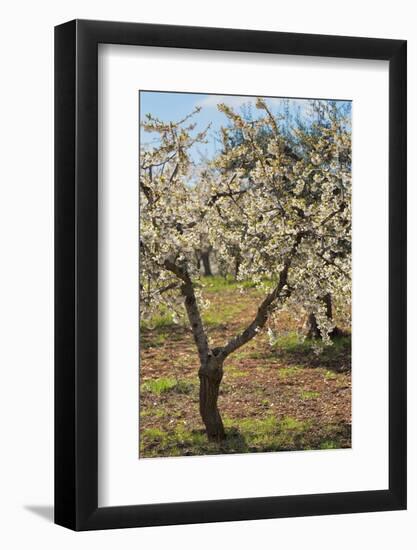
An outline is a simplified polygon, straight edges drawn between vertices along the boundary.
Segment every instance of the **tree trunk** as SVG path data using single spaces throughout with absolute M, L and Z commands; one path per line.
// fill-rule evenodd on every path
M 203 263 L 204 271 L 204 275 L 207 276 L 212 276 L 211 266 L 210 262 L 209 251 L 204 251 L 202 252 L 201 253 L 201 258 Z
M 323 301 L 326 307 L 326 312 L 327 318 L 331 319 L 333 318 L 332 309 L 332 300 L 331 295 L 332 294 L 328 293 L 323 297 Z
M 201 267 L 201 256 L 199 251 L 197 251 L 195 252 L 196 262 L 196 266 L 199 271 Z
M 206 428 L 207 436 L 210 441 L 222 441 L 225 437 L 225 433 L 223 423 L 217 405 L 219 389 L 223 374 L 223 366 L 222 361 L 218 360 L 215 356 L 210 355 L 205 364 L 201 366 L 199 371 L 200 385 L 199 403 L 200 407 L 200 414 Z
M 307 327 L 307 337 L 311 339 L 316 339 L 320 337 L 320 331 L 317 322 L 316 316 L 312 313 L 308 316 Z M 326 315 L 328 319 L 333 319 L 332 306 L 332 298 L 330 293 L 327 293 L 322 300 L 326 307 Z M 337 336 L 342 333 L 336 326 L 329 335 L 332 337 Z
M 316 317 L 314 313 L 310 313 L 308 317 L 307 324 L 307 338 L 312 339 L 317 339 L 320 337 L 320 333 Z
M 238 273 L 239 275 L 239 270 L 241 262 L 241 260 L 239 256 L 237 256 L 235 257 L 234 268 L 234 277 L 237 281 Z

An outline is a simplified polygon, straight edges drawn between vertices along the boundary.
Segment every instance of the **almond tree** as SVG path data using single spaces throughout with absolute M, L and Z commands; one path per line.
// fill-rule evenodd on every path
M 330 293 L 334 296 L 348 296 L 350 292 L 350 253 L 351 228 L 350 135 L 349 126 L 331 105 L 320 102 L 324 117 L 314 124 L 314 132 L 303 133 L 302 128 L 294 129 L 294 147 L 288 148 L 288 140 L 264 100 L 259 98 L 256 105 L 259 115 L 255 120 L 248 121 L 223 103 L 217 107 L 228 117 L 232 129 L 238 130 L 242 137 L 239 144 L 222 152 L 205 170 L 200 170 L 197 177 L 190 158 L 190 149 L 194 144 L 205 140 L 205 132 L 196 133 L 189 117 L 179 122 L 166 123 L 148 115 L 142 126 L 145 130 L 159 133 L 159 143 L 151 150 L 141 152 L 140 188 L 141 192 L 140 249 L 141 308 L 144 315 L 152 315 L 163 302 L 177 317 L 185 311 L 199 357 L 200 413 L 210 440 L 221 440 L 226 436 L 217 403 L 224 363 L 228 356 L 257 336 L 280 308 L 295 305 L 315 314 L 322 339 L 327 343 L 334 323 L 326 315 L 323 297 Z M 240 259 L 237 276 L 241 280 L 251 280 L 264 291 L 254 317 L 242 331 L 219 347 L 211 347 L 201 315 L 204 304 L 195 257 L 201 233 L 206 235 L 208 243 L 225 262 L 233 266 L 237 253 Z M 266 153 L 256 136 L 261 132 L 269 136 Z

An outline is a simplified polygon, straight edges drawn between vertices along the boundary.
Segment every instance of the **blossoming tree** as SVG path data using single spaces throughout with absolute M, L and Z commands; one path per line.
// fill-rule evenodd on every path
M 351 147 L 349 126 L 334 106 L 323 101 L 312 105 L 322 115 L 305 127 L 297 127 L 290 138 L 281 131 L 279 121 L 272 113 L 263 99 L 259 98 L 256 104 L 258 116 L 248 121 L 223 103 L 217 106 L 229 119 L 229 130 L 223 129 L 223 139 L 227 140 L 227 131 L 239 131 L 241 138 L 238 144 L 224 148 L 208 167 L 195 171 L 190 156 L 190 147 L 206 139 L 206 132 L 196 133 L 191 114 L 182 121 L 166 123 L 148 114 L 142 128 L 158 135 L 156 147 L 141 152 L 140 173 L 140 294 L 142 315 L 152 315 L 163 303 L 175 316 L 186 315 L 198 353 L 200 389 L 199 398 L 200 413 L 210 440 L 222 440 L 225 433 L 217 402 L 225 359 L 267 327 L 269 320 L 283 307 L 296 306 L 314 314 L 322 339 L 328 343 L 333 321 L 326 313 L 325 296 L 347 296 L 350 292 L 351 195 L 350 162 Z M 211 347 L 201 315 L 204 304 L 195 253 L 201 245 L 201 235 L 232 270 L 239 256 L 237 279 L 253 281 L 263 292 L 256 313 L 243 330 L 219 347 Z

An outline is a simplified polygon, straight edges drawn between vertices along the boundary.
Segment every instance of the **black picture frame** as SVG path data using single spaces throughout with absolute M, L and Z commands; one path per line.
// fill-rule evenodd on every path
M 214 28 L 206 28 L 79 20 L 74 20 L 55 27 L 55 523 L 76 530 L 85 530 L 333 514 L 406 509 L 406 41 Z M 389 488 L 385 490 L 236 499 L 110 507 L 98 507 L 98 313 L 98 45 L 105 43 L 214 50 L 251 52 L 379 60 L 388 60 L 389 66 Z

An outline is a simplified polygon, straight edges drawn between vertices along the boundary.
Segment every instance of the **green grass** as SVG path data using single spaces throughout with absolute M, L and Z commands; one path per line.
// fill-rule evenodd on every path
M 149 320 L 142 320 L 140 323 L 140 330 L 150 330 L 159 329 L 175 325 L 172 315 L 168 308 L 164 303 L 159 306 L 159 310 L 158 314 L 153 315 Z
M 154 428 L 144 429 L 141 433 L 141 448 L 142 456 L 172 456 L 229 453 L 237 453 L 294 450 L 305 448 L 305 440 L 308 436 L 311 424 L 309 421 L 301 421 L 292 417 L 286 417 L 279 419 L 271 415 L 261 419 L 246 418 L 238 420 L 226 417 L 224 421 L 227 437 L 222 443 L 209 442 L 203 430 L 193 430 L 187 429 L 183 422 L 177 422 L 176 426 L 170 431 L 164 431 Z
M 300 395 L 301 399 L 305 400 L 316 399 L 320 396 L 320 392 L 314 391 L 306 391 L 302 390 L 300 393 Z
M 162 418 L 166 416 L 172 416 L 172 415 L 169 410 L 165 407 L 159 407 L 154 405 L 154 406 L 146 408 L 144 408 L 140 412 L 140 418 L 152 417 L 153 418 Z
M 239 364 L 235 364 L 231 363 L 233 364 L 228 364 L 225 369 L 225 372 L 226 376 L 229 376 L 233 378 L 238 378 L 248 376 L 248 374 L 250 374 L 247 370 L 243 370 L 239 368 Z
M 222 304 L 221 307 L 211 307 L 203 312 L 202 317 L 204 324 L 207 326 L 215 327 L 216 326 L 222 326 L 226 324 L 233 319 L 236 315 L 240 313 L 245 306 L 238 302 L 227 304 Z
M 145 439 L 149 439 L 154 441 L 157 442 L 161 442 L 165 440 L 166 436 L 166 432 L 157 428 L 150 428 L 143 430 L 143 436 Z
M 266 359 L 272 357 L 264 350 L 260 351 L 252 351 L 246 354 L 246 357 L 250 359 Z
M 205 291 L 209 293 L 216 293 L 222 290 L 233 290 L 241 288 L 255 288 L 256 284 L 251 281 L 239 281 L 235 279 L 230 275 L 225 277 L 219 276 L 201 277 L 201 283 Z
M 300 335 L 295 332 L 291 332 L 286 334 L 278 336 L 275 341 L 273 345 L 274 348 L 283 350 L 289 352 L 297 351 L 302 352 L 310 351 L 313 343 L 313 341 L 307 339 L 303 339 Z
M 345 352 L 347 348 L 350 348 L 350 336 L 338 336 L 331 340 L 330 345 L 324 345 L 321 340 L 304 338 L 295 332 L 290 332 L 286 334 L 278 336 L 273 345 L 274 348 L 290 352 L 292 351 L 299 352 L 312 352 L 319 347 L 322 352 L 331 356 L 339 354 L 341 352 Z
M 159 379 L 148 380 L 141 384 L 141 392 L 147 393 L 151 393 L 156 395 L 160 395 L 167 392 L 174 392 L 180 394 L 187 394 L 192 393 L 196 386 L 194 382 L 190 380 L 186 380 L 170 378 L 157 378 Z
M 145 339 L 141 342 L 141 346 L 145 349 L 162 347 L 165 343 L 169 337 L 169 334 L 166 332 L 160 332 L 155 334 L 151 341 L 146 341 Z M 158 327 L 161 328 L 166 328 L 164 327 Z
M 324 440 L 320 445 L 320 449 L 324 450 L 329 449 L 335 449 L 340 448 L 340 442 L 337 440 Z
M 279 368 L 277 372 L 278 372 L 278 374 L 279 378 L 284 379 L 294 377 L 298 375 L 301 369 L 300 367 L 292 366 L 291 367 L 287 367 Z
M 248 418 L 239 420 L 227 418 L 225 420 L 225 427 L 228 428 L 234 444 L 236 439 L 236 435 L 239 434 L 241 440 L 240 449 L 243 453 L 244 450 L 253 452 L 274 451 L 297 449 L 303 444 L 304 434 L 309 432 L 310 422 L 306 421 L 301 421 L 295 418 L 288 416 L 280 419 L 270 415 L 260 419 Z
M 320 340 L 304 339 L 295 332 L 292 332 L 285 335 L 279 336 L 273 344 L 273 349 L 278 357 L 290 364 L 295 363 L 299 366 L 312 366 L 325 368 L 329 372 L 332 370 L 339 370 L 341 366 L 350 366 L 351 340 L 350 336 L 338 336 L 332 339 L 330 344 L 326 345 Z M 327 378 L 331 379 L 331 374 L 324 374 Z
M 160 449 L 163 448 L 165 456 L 182 456 L 192 454 L 200 454 L 195 451 L 198 449 L 210 449 L 210 445 L 205 434 L 202 430 L 187 430 L 182 422 L 178 422 L 173 430 L 169 432 L 153 428 L 145 429 L 141 431 L 140 442 L 140 447 L 142 456 L 150 457 L 155 456 L 160 456 Z
M 141 430 L 140 441 L 141 457 L 162 456 L 182 456 L 276 451 L 288 451 L 312 449 L 336 449 L 350 446 L 350 426 L 327 424 L 319 426 L 312 420 L 301 420 L 292 416 L 287 416 L 279 418 L 272 414 L 268 414 L 262 418 L 255 418 L 251 417 L 238 419 L 225 416 L 223 420 L 226 432 L 226 439 L 220 443 L 208 441 L 204 429 L 192 429 L 182 420 L 172 418 L 172 427 L 164 431 L 157 428 L 146 428 Z M 265 406 L 270 405 L 266 399 L 262 401 Z M 167 409 L 166 414 L 171 415 Z

